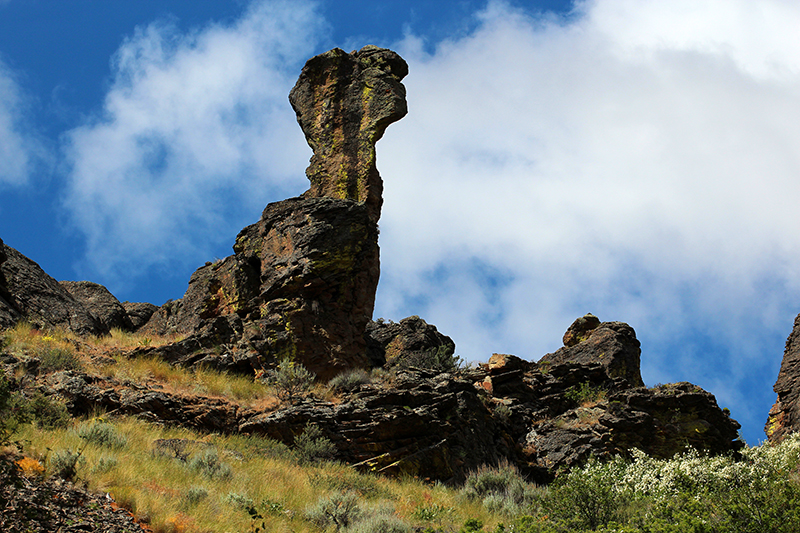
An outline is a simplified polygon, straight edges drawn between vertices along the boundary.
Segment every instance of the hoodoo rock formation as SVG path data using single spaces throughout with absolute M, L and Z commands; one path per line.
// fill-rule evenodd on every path
M 235 254 L 216 264 L 208 264 L 194 272 L 183 299 L 165 306 L 144 327 L 160 333 L 179 332 L 190 334 L 183 344 L 169 348 L 168 360 L 185 363 L 207 363 L 230 367 L 245 367 L 256 359 L 268 365 L 289 356 L 322 378 L 327 379 L 349 368 L 369 367 L 364 334 L 372 315 L 379 276 L 378 220 L 381 206 L 382 181 L 375 165 L 375 145 L 389 125 L 406 115 L 405 89 L 400 81 L 409 71 L 404 59 L 392 51 L 370 46 L 349 54 L 337 48 L 308 60 L 289 98 L 313 153 L 307 173 L 312 187 L 302 196 L 267 205 L 259 222 L 240 231 L 233 247 Z M 226 361 L 217 359 L 209 350 L 222 344 L 236 346 Z
M 800 431 L 800 314 L 795 319 L 793 329 L 786 342 L 784 354 L 778 376 L 773 389 L 778 395 L 777 400 L 770 410 L 765 428 L 765 432 L 770 442 L 778 442 L 791 433 Z
M 312 185 L 305 197 L 327 197 L 353 200 L 366 204 L 372 220 L 377 222 L 382 204 L 382 182 L 376 167 L 375 145 L 390 124 L 403 118 L 407 112 L 405 89 L 401 81 L 408 73 L 408 66 L 400 56 L 389 50 L 369 45 L 349 54 L 338 48 L 310 59 L 304 67 L 289 97 L 307 141 L 314 153 L 306 173 Z

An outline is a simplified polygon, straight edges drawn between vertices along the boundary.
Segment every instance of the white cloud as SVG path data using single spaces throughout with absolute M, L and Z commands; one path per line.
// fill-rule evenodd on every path
M 23 124 L 25 116 L 25 112 L 22 92 L 12 73 L 4 63 L 0 60 L 0 185 L 21 185 L 27 183 L 31 166 L 39 151 L 39 145 Z
M 387 184 L 382 223 L 382 280 L 378 313 L 394 319 L 413 308 L 453 336 L 467 358 L 485 360 L 492 351 L 507 351 L 535 359 L 560 346 L 560 335 L 574 318 L 586 312 L 633 324 L 643 341 L 645 378 L 651 382 L 684 379 L 725 385 L 719 393 L 735 399 L 731 391 L 756 375 L 764 381 L 762 399 L 768 397 L 800 292 L 800 252 L 795 205 L 800 194 L 800 43 L 796 38 L 800 6 L 785 1 L 635 2 L 597 0 L 577 5 L 578 16 L 568 21 L 537 20 L 501 2 L 490 2 L 473 33 L 424 53 L 418 37 L 410 36 L 397 47 L 410 63 L 408 117 L 392 127 L 378 148 L 379 166 Z M 504 282 L 486 291 L 487 269 L 496 268 Z M 475 257 L 489 266 L 474 272 Z
M 139 29 L 122 44 L 113 61 L 113 80 L 100 117 L 68 133 L 67 156 L 71 164 L 69 194 L 66 203 L 77 226 L 87 235 L 89 266 L 107 280 L 121 277 L 149 266 L 179 260 L 195 262 L 208 258 L 212 244 L 231 241 L 245 220 L 253 223 L 267 201 L 301 191 L 304 185 L 303 169 L 310 154 L 286 97 L 302 65 L 311 53 L 322 23 L 309 2 L 254 2 L 240 20 L 230 25 L 214 25 L 183 35 L 167 22 L 157 22 Z

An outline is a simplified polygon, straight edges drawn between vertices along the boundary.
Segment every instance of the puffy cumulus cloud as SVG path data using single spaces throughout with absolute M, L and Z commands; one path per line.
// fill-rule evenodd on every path
M 24 185 L 28 180 L 31 167 L 35 160 L 42 155 L 39 145 L 25 124 L 26 110 L 22 91 L 11 70 L 0 59 L 0 185 Z
M 800 242 L 796 230 L 796 200 L 800 194 L 800 42 L 795 38 L 800 6 L 784 0 L 684 2 L 593 0 L 577 4 L 569 18 L 536 17 L 502 2 L 490 2 L 470 34 L 442 43 L 427 43 L 412 32 L 396 47 L 411 65 L 407 85 L 410 114 L 379 143 L 379 167 L 387 183 L 382 223 L 382 276 L 377 313 L 395 319 L 409 312 L 421 314 L 454 338 L 466 358 L 485 360 L 492 351 L 505 351 L 535 359 L 560 346 L 560 335 L 575 317 L 591 311 L 604 320 L 624 320 L 635 327 L 644 346 L 643 370 L 648 383 L 688 379 L 712 389 L 750 424 L 763 424 L 785 339 L 800 297 Z
M 193 266 L 209 258 L 213 243 L 229 243 L 244 224 L 255 221 L 266 202 L 298 192 L 304 183 L 303 169 L 310 153 L 286 98 L 305 59 L 312 53 L 318 35 L 324 32 L 323 24 L 311 2 L 263 1 L 252 3 L 239 19 L 229 24 L 215 24 L 183 34 L 167 20 L 141 27 L 121 45 L 112 62 L 112 79 L 100 115 L 66 134 L 66 154 L 70 166 L 69 193 L 65 202 L 77 227 L 87 235 L 89 270 L 108 283 L 155 265 L 169 265 L 181 260 Z

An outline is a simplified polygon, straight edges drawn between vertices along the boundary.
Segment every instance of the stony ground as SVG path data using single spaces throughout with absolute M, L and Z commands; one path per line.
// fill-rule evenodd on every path
M 87 532 L 106 533 L 144 533 L 152 531 L 137 522 L 130 512 L 121 508 L 104 494 L 94 494 L 61 479 L 20 475 L 14 461 L 15 457 L 7 456 L 0 459 L 0 530 L 4 533 L 83 533 Z

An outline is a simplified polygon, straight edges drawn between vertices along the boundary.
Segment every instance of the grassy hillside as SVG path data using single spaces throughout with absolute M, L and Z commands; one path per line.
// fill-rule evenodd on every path
M 497 465 L 475 472 L 462 487 L 448 487 L 415 479 L 391 479 L 355 472 L 351 467 L 326 460 L 331 443 L 310 428 L 291 446 L 252 436 L 203 434 L 98 412 L 81 419 L 70 418 L 60 401 L 36 391 L 36 380 L 52 371 L 70 369 L 178 393 L 222 397 L 248 407 L 271 410 L 281 405 L 275 391 L 255 379 L 209 371 L 187 371 L 154 359 L 128 359 L 124 353 L 133 347 L 170 342 L 117 332 L 105 338 L 83 340 L 64 332 L 41 332 L 23 325 L 3 333 L 3 354 L 17 362 L 12 373 L 0 377 L 0 441 L 20 443 L 22 453 L 14 458 L 24 476 L 57 476 L 87 485 L 90 490 L 106 493 L 156 532 L 337 531 L 370 533 L 503 531 L 524 533 L 582 531 L 649 532 L 800 532 L 800 438 L 794 437 L 776 446 L 747 447 L 740 457 L 706 457 L 692 449 L 670 460 L 657 460 L 640 453 L 604 463 L 594 462 L 560 475 L 554 484 L 546 488 L 527 483 L 511 465 Z M 336 401 L 338 392 L 318 383 L 312 393 Z

